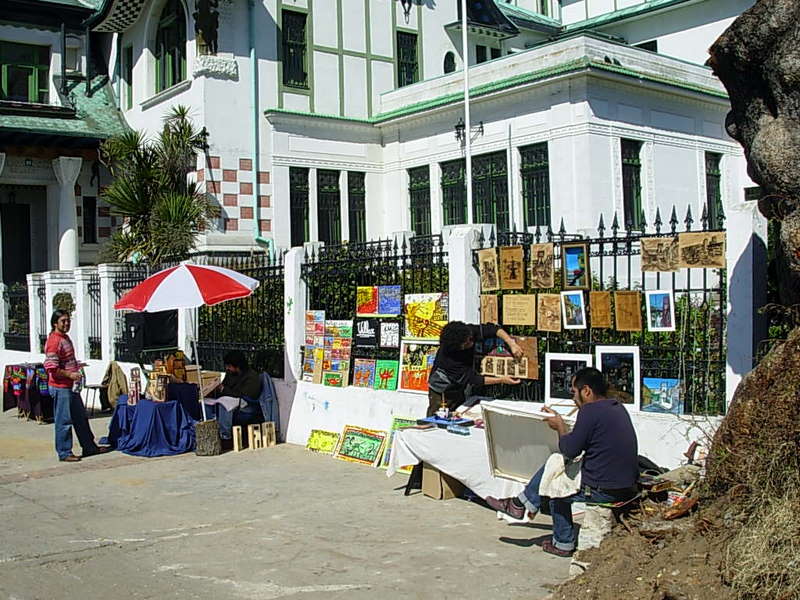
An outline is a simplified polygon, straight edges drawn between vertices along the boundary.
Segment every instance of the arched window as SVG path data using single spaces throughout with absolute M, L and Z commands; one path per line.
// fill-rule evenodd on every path
M 156 92 L 162 91 L 184 80 L 186 76 L 186 22 L 184 10 L 180 0 L 167 0 L 160 17 L 157 30 L 155 51 L 156 61 Z
M 445 74 L 448 73 L 454 72 L 456 68 L 455 61 L 455 57 L 453 52 L 447 52 L 444 58 L 443 69 Z

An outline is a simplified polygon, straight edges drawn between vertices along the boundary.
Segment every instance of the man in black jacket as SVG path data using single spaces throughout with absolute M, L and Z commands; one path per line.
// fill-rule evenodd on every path
M 232 428 L 234 423 L 243 424 L 260 422 L 263 418 L 258 399 L 261 393 L 261 381 L 258 373 L 250 367 L 243 353 L 237 349 L 227 353 L 223 359 L 226 373 L 221 385 L 209 396 L 217 398 L 225 396 L 239 399 L 239 405 L 228 410 L 221 404 L 206 407 L 206 413 L 209 417 L 216 418 L 219 424 L 220 436 L 223 440 L 230 440 L 232 436 Z

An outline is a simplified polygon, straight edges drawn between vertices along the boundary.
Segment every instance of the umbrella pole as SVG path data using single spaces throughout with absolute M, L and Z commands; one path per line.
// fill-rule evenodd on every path
M 202 385 L 203 380 L 201 373 L 201 366 L 199 362 L 199 357 L 196 338 L 196 315 L 190 310 L 191 318 L 191 324 L 192 332 L 190 336 L 190 343 L 193 348 L 193 361 L 198 368 L 198 376 L 199 380 L 198 391 L 198 397 L 200 405 L 202 420 L 205 421 L 207 420 L 205 409 Z

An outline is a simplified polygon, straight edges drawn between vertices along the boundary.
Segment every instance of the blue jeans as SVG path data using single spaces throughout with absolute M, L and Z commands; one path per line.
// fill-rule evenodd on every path
M 218 422 L 220 437 L 223 439 L 232 439 L 232 428 L 234 424 L 239 425 L 257 423 L 261 418 L 261 407 L 257 404 L 248 403 L 244 408 L 235 408 L 230 411 L 226 410 L 221 404 L 211 405 L 204 405 L 206 418 L 212 419 L 216 419 Z
M 576 502 L 593 503 L 611 503 L 629 499 L 634 493 L 627 494 L 622 490 L 611 493 L 584 484 L 577 494 L 563 498 L 549 498 L 549 507 L 553 522 L 553 545 L 560 550 L 571 551 L 575 549 L 577 539 L 572 516 L 572 504 Z M 539 495 L 539 488 L 544 469 L 543 465 L 534 475 L 518 498 L 530 512 L 538 512 L 541 506 L 543 497 Z
M 98 450 L 93 434 L 90 428 L 83 404 L 79 394 L 75 393 L 70 389 L 64 388 L 49 387 L 49 392 L 54 404 L 54 414 L 55 448 L 59 459 L 63 459 L 72 454 L 73 439 L 72 434 L 72 428 L 74 428 L 84 455 L 88 455 Z

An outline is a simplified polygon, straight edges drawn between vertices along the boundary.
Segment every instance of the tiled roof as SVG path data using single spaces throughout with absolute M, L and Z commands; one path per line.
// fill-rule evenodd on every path
M 106 76 L 96 76 L 91 83 L 93 92 L 91 96 L 85 96 L 85 79 L 68 78 L 68 94 L 75 106 L 76 114 L 73 118 L 64 118 L 23 114 L 0 114 L 0 131 L 9 130 L 21 132 L 103 139 L 123 133 L 129 129 L 115 103 L 113 93 Z M 57 77 L 56 86 L 60 83 Z

